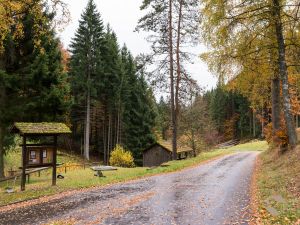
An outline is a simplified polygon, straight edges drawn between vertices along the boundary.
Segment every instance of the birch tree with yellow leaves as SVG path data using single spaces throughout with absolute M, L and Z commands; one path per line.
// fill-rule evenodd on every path
M 293 147 L 297 144 L 297 139 L 292 111 L 289 80 L 290 68 L 297 64 L 289 58 L 287 53 L 291 51 L 299 48 L 297 35 L 295 35 L 299 26 L 299 9 L 300 5 L 293 1 L 272 0 L 244 1 L 221 1 L 203 0 L 201 9 L 202 19 L 201 25 L 203 41 L 211 48 L 210 52 L 202 56 L 209 64 L 211 70 L 215 72 L 221 77 L 228 80 L 233 79 L 242 74 L 246 77 L 252 74 L 259 76 L 263 73 L 269 83 L 268 87 L 272 87 L 272 101 L 274 132 L 279 125 L 280 104 L 282 107 L 289 145 Z

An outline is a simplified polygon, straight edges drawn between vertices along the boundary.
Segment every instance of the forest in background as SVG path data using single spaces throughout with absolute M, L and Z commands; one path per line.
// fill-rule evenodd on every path
M 219 139 L 250 137 L 265 137 L 269 143 L 280 147 L 282 153 L 289 148 L 293 149 L 298 143 L 296 129 L 299 124 L 299 60 L 299 3 L 295 1 L 274 0 L 248 1 L 227 1 L 205 0 L 201 1 L 191 0 L 167 0 L 150 1 L 145 0 L 140 9 L 146 13 L 139 21 L 137 30 L 152 32 L 147 39 L 151 44 L 152 52 L 148 57 L 150 64 L 155 63 L 159 69 L 153 70 L 152 83 L 167 85 L 170 101 L 173 159 L 176 159 L 177 142 L 181 134 L 180 126 L 182 113 L 187 105 L 190 93 L 197 93 L 197 89 L 185 67 L 190 60 L 189 47 L 195 47 L 199 41 L 207 46 L 207 52 L 200 55 L 202 60 L 206 62 L 210 71 L 218 77 L 218 85 L 216 89 L 204 94 L 208 107 L 209 119 Z M 191 109 L 194 102 L 190 102 Z

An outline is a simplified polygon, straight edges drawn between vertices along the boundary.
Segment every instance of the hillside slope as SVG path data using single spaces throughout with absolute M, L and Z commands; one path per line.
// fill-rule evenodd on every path
M 278 149 L 269 150 L 263 153 L 259 156 L 256 177 L 257 182 L 256 185 L 256 200 L 257 198 L 256 206 L 258 206 L 257 216 L 259 217 L 257 224 L 292 224 L 290 225 L 300 224 L 300 150 L 300 145 L 295 150 L 291 150 L 283 155 L 278 155 Z

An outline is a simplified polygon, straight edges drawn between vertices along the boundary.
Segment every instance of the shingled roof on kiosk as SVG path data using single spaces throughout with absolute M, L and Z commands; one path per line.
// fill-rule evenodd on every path
M 48 122 L 36 123 L 19 122 L 15 123 L 12 129 L 12 130 L 14 133 L 18 133 L 21 135 L 44 135 L 63 134 L 70 134 L 71 132 L 70 128 L 63 123 L 54 123 Z

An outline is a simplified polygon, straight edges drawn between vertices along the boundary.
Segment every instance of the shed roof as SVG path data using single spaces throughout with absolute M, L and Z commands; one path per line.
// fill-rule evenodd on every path
M 150 149 L 156 145 L 158 145 L 162 147 L 166 150 L 170 152 L 172 152 L 172 143 L 167 141 L 160 141 L 152 145 L 146 149 L 144 150 L 146 151 Z M 193 151 L 193 149 L 187 146 L 177 146 L 177 153 L 189 152 Z
M 67 134 L 71 133 L 71 132 L 70 128 L 63 123 L 51 123 L 47 122 L 37 123 L 33 123 L 17 122 L 19 123 L 15 123 L 13 127 L 13 132 L 18 133 L 22 135 L 44 135 L 63 134 Z

